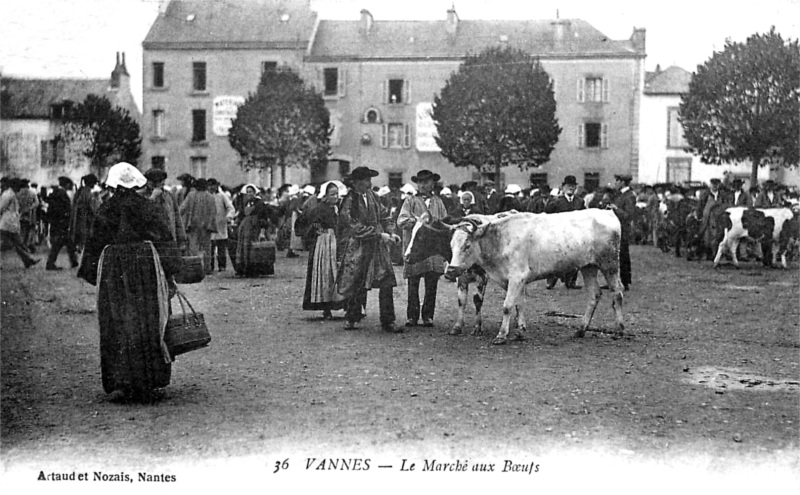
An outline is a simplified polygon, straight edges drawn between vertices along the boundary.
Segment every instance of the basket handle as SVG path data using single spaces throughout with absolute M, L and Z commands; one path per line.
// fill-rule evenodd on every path
M 186 303 L 194 316 L 196 316 L 196 312 L 191 304 L 186 297 L 179 289 L 176 293 L 176 297 L 181 307 L 184 319 L 184 324 L 188 321 L 185 307 L 184 302 Z

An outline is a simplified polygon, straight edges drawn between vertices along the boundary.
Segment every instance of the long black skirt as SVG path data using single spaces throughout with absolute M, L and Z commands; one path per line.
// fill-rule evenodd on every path
M 150 242 L 106 246 L 100 261 L 98 289 L 98 316 L 99 320 L 102 382 L 105 392 L 110 393 L 119 390 L 131 396 L 144 396 L 154 389 L 165 387 L 169 384 L 171 375 L 171 360 L 163 340 L 163 335 L 168 315 L 168 295 L 165 277 L 157 253 Z

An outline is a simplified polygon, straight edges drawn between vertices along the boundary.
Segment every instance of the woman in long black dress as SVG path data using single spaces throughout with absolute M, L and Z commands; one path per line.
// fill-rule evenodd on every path
M 122 162 L 110 168 L 105 185 L 115 189 L 113 196 L 98 209 L 93 225 L 92 232 L 86 243 L 78 276 L 98 287 L 98 316 L 100 331 L 101 370 L 103 387 L 106 393 L 120 391 L 131 399 L 146 399 L 154 389 L 165 387 L 170 381 L 172 360 L 163 339 L 169 311 L 169 296 L 175 292 L 172 277 L 180 268 L 180 258 L 174 238 L 155 205 L 140 194 L 146 182 L 145 177 L 132 165 Z
M 345 308 L 343 301 L 333 301 L 333 295 L 337 270 L 337 252 L 338 206 L 340 194 L 346 194 L 346 187 L 339 181 L 329 181 L 322 185 L 318 199 L 315 205 L 307 208 L 298 218 L 295 227 L 304 229 L 308 226 L 315 231 L 315 235 L 311 236 L 312 241 L 310 246 L 303 304 L 303 310 L 322 310 L 324 319 L 332 318 L 331 311 Z

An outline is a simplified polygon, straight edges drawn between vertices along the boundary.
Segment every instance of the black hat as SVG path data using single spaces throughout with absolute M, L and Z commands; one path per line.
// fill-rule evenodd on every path
M 73 182 L 70 178 L 65 176 L 60 176 L 62 177 L 58 177 L 58 183 L 61 187 L 65 187 L 65 189 L 68 185 L 73 184 Z
M 577 186 L 577 181 L 575 176 L 571 175 L 567 175 L 564 179 L 562 186 L 565 185 L 572 185 Z
M 192 181 L 194 178 L 190 174 L 186 173 L 182 174 L 177 177 L 177 180 L 182 181 Z
M 618 180 L 626 183 L 626 184 L 631 182 L 633 177 L 629 174 L 615 174 L 614 176 L 616 180 Z
M 462 184 L 460 188 L 462 190 L 468 190 L 477 187 L 477 182 L 475 181 L 467 181 Z
M 740 186 L 745 182 L 740 178 L 736 178 L 732 180 L 732 185 L 735 186 Z
M 379 172 L 364 166 L 362 166 L 354 169 L 349 176 L 350 180 L 361 180 L 369 178 L 378 176 Z
M 149 181 L 155 182 L 159 182 L 163 181 L 167 178 L 167 174 L 164 170 L 156 168 L 151 168 L 145 172 L 144 175 Z
M 220 184 L 218 180 L 214 178 L 211 178 L 207 180 L 207 186 L 219 186 Z
M 765 181 L 763 185 L 765 187 L 775 187 L 776 185 L 775 181 L 771 179 Z
M 92 187 L 98 183 L 99 181 L 96 175 L 92 173 L 86 175 L 82 178 L 84 182 L 87 186 Z
M 412 177 L 411 180 L 416 183 L 426 180 L 431 179 L 435 182 L 441 179 L 440 175 L 425 169 L 420 171 L 417 175 Z
M 194 181 L 194 183 L 193 187 L 200 191 L 205 190 L 208 184 L 207 180 L 203 178 L 199 178 Z
M 722 181 L 718 178 L 712 178 L 711 180 L 710 178 L 710 183 L 713 184 L 720 184 L 721 182 Z

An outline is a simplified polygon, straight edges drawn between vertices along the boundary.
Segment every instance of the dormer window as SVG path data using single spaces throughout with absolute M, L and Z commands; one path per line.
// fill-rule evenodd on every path
M 52 104 L 51 107 L 51 118 L 54 120 L 62 120 L 65 116 L 65 104 Z
M 373 108 L 369 108 L 365 113 L 363 119 L 363 123 L 373 124 L 381 122 L 380 115 L 377 109 Z

